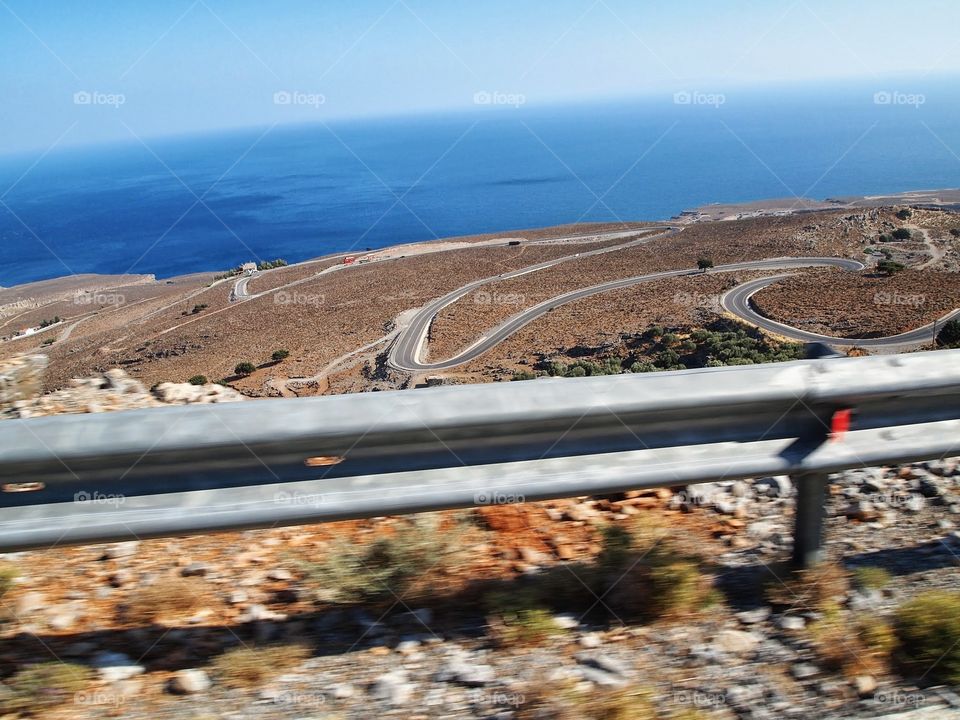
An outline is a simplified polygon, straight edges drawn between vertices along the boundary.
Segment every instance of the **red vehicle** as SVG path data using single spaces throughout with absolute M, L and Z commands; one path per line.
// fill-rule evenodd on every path
M 356 259 L 355 256 L 348 256 L 344 258 L 343 263 L 345 265 L 353 265 Z

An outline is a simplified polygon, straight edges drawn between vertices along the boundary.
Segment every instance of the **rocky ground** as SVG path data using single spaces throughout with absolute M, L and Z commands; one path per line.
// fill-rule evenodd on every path
M 409 520 L 399 518 L 11 554 L 0 557 L 0 566 L 16 571 L 9 590 L 0 600 L 0 705 L 14 717 L 85 718 L 371 718 L 746 718 L 960 717 L 960 698 L 953 689 L 868 655 L 849 628 L 866 617 L 892 622 L 901 603 L 925 590 L 956 588 L 960 575 L 960 472 L 956 458 L 900 467 L 859 469 L 831 476 L 827 536 L 828 566 L 848 580 L 831 585 L 827 604 L 782 581 L 779 562 L 789 557 L 795 489 L 788 477 L 774 477 L 521 505 L 494 505 L 438 515 L 406 536 Z M 16 417 L 238 399 L 225 389 L 170 385 L 150 392 L 117 370 L 44 398 L 11 400 L 6 411 Z M 669 547 L 669 557 L 696 557 L 703 578 L 713 589 L 710 602 L 674 616 L 638 618 L 617 585 L 647 555 Z M 442 528 L 457 553 L 456 564 L 439 555 L 414 566 L 414 582 L 398 583 L 364 549 L 393 538 L 419 547 Z M 645 551 L 626 556 L 626 569 L 605 592 L 594 591 L 591 578 L 609 552 L 611 528 L 654 539 Z M 490 587 L 506 590 L 501 605 L 548 586 L 556 600 L 547 611 L 505 610 L 490 602 Z M 63 661 L 80 673 L 80 680 L 27 684 L 19 676 L 36 663 Z M 824 631 L 842 629 L 836 644 L 851 643 L 850 657 L 839 663 L 824 642 Z M 857 572 L 866 567 L 885 569 L 883 583 L 863 584 Z M 345 587 L 382 590 L 366 600 L 341 596 Z M 395 563 L 412 562 L 395 547 Z M 342 567 L 355 553 L 365 559 Z

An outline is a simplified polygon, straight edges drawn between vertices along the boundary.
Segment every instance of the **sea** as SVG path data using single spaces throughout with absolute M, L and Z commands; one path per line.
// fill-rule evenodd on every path
M 229 268 L 244 262 L 280 258 L 293 262 L 331 253 L 448 237 L 583 222 L 662 220 L 700 205 L 797 196 L 822 198 L 960 187 L 960 80 L 939 78 L 712 91 L 696 88 L 623 100 L 547 106 L 526 105 L 523 97 L 492 93 L 471 111 L 357 120 L 326 120 L 304 125 L 267 127 L 65 149 L 0 157 L 0 287 L 77 273 L 152 273 L 159 278 Z

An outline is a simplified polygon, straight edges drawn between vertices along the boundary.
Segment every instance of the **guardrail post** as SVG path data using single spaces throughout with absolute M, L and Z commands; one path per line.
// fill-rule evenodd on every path
M 828 479 L 825 473 L 808 473 L 792 477 L 797 490 L 793 559 L 795 565 L 802 568 L 809 568 L 818 564 L 824 559 L 823 540 L 823 530 Z

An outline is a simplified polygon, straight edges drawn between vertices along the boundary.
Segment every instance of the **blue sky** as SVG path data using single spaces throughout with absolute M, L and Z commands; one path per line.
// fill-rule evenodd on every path
M 626 0 L 354 0 L 347 2 L 317 0 L 156 0 L 119 3 L 114 0 L 0 0 L 0 90 L 5 108 L 0 116 L 0 153 L 227 128 L 360 116 L 475 108 L 476 93 L 521 94 L 528 105 L 695 90 L 718 93 L 736 87 L 859 78 L 887 88 L 889 79 L 960 74 L 960 4 L 953 0 L 787 0 L 685 0 L 681 2 Z

